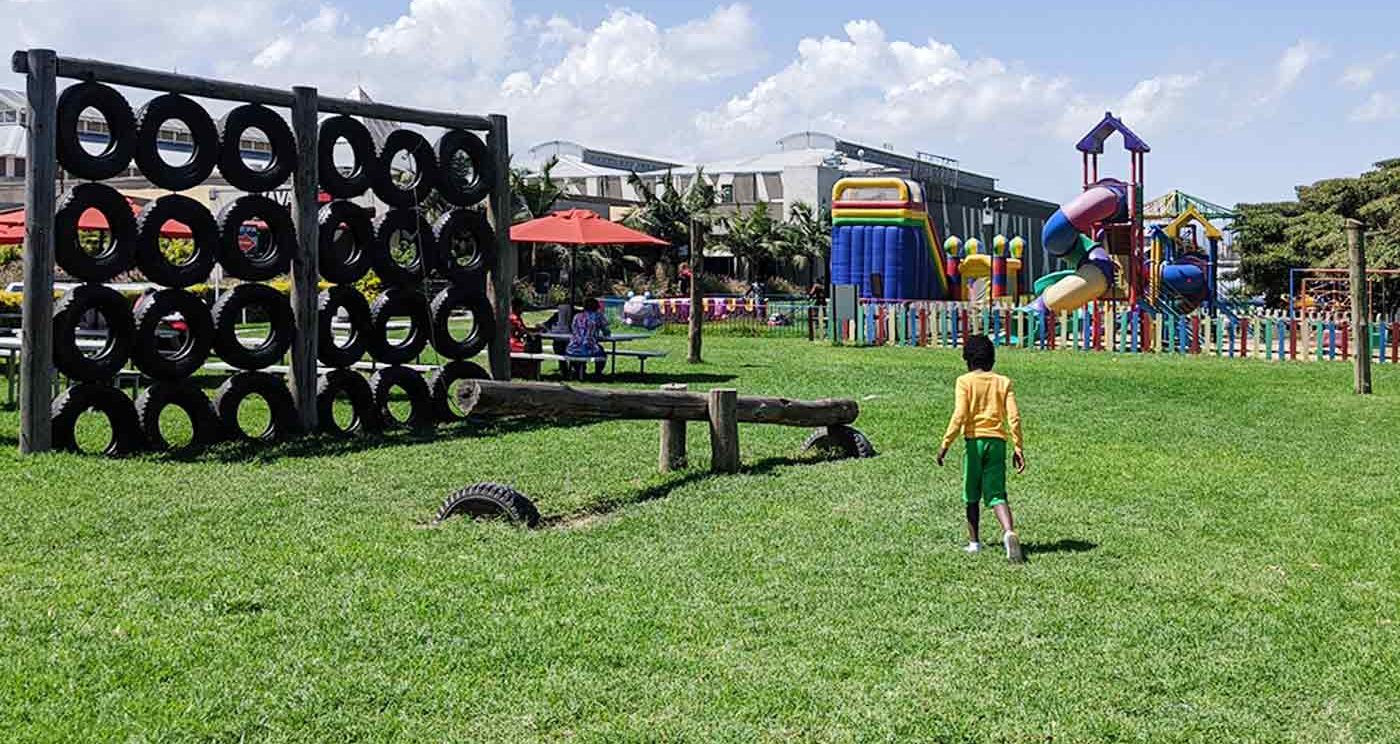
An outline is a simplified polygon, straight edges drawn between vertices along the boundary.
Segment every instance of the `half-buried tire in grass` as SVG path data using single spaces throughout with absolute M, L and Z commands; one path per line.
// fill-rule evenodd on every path
M 448 497 L 438 511 L 435 521 L 440 523 L 454 516 L 462 516 L 474 519 L 503 519 L 514 524 L 534 528 L 540 522 L 540 515 L 534 504 L 525 496 L 509 486 L 492 483 L 478 483 L 459 490 Z
M 855 428 L 842 425 L 819 427 L 809 437 L 803 446 L 803 452 L 817 452 L 829 459 L 861 459 L 874 457 L 876 453 L 868 437 Z

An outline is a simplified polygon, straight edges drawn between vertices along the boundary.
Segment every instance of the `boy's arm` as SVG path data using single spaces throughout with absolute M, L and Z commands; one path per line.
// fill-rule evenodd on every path
M 941 444 L 940 451 L 946 452 L 961 431 L 969 414 L 967 389 L 963 380 L 960 377 L 955 386 L 955 407 Z
M 1010 432 L 1015 451 L 1022 451 L 1024 447 L 1021 416 L 1011 384 L 1008 381 L 1005 403 L 1007 422 Z

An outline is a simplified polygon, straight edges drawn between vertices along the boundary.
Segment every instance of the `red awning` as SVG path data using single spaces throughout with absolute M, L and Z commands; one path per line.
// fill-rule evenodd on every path
M 511 227 L 511 241 L 525 243 L 552 243 L 564 245 L 646 245 L 667 246 L 667 242 L 605 219 L 588 210 L 569 210 L 553 214 Z
M 23 243 L 25 234 L 24 226 L 0 225 L 0 245 L 14 245 Z
M 100 231 L 107 232 L 109 228 L 106 218 L 97 209 L 89 209 L 80 216 L 78 226 L 79 230 Z M 23 209 L 0 213 L 0 230 L 18 227 L 21 241 L 23 236 L 25 221 L 25 213 Z M 192 232 L 185 226 L 172 222 L 168 222 L 161 232 L 162 237 L 188 239 L 192 237 Z M 140 212 L 141 207 L 128 199 L 134 215 Z M 0 231 L 0 243 L 4 242 L 3 233 Z

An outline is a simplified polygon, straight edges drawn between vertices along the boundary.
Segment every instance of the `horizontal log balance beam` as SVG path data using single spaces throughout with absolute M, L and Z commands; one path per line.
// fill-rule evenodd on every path
M 513 383 L 472 380 L 459 384 L 457 401 L 465 414 L 489 416 L 525 416 L 550 419 L 605 419 L 708 421 L 710 417 L 709 401 L 707 395 L 676 391 L 609 390 L 537 383 Z M 846 426 L 859 417 L 859 406 L 854 400 L 827 400 L 805 401 L 768 397 L 740 396 L 737 401 L 737 422 L 803 427 Z

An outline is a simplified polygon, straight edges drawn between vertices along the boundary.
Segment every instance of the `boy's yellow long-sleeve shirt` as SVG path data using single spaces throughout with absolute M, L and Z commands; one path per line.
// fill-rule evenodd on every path
M 956 381 L 955 408 L 942 442 L 944 450 L 950 446 L 960 433 L 966 438 L 1007 438 L 1004 427 L 1009 428 L 1013 445 L 1017 450 L 1023 447 L 1021 420 L 1010 378 L 990 372 L 975 371 L 960 376 Z

